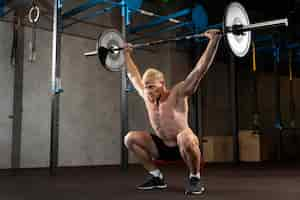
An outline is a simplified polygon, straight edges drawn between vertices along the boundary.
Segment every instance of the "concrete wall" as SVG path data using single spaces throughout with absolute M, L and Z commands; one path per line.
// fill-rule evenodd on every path
M 0 158 L 1 156 L 0 163 L 0 168 L 10 168 L 11 146 L 11 139 L 12 121 L 9 117 L 12 113 L 13 89 L 13 79 L 14 71 L 10 64 L 10 60 L 12 35 L 12 27 L 10 24 L 2 23 L 0 25 L 0 31 L 1 35 L 0 40 L 1 47 L 0 54 L 0 83 L 1 87 L 0 92 Z
M 25 30 L 24 65 L 23 98 L 23 113 L 21 157 L 21 167 L 44 167 L 48 166 L 50 143 L 50 108 L 51 104 L 50 99 L 50 91 L 51 65 L 51 42 L 52 37 L 50 33 L 44 31 L 38 30 L 36 43 L 37 53 L 36 61 L 33 63 L 29 62 L 29 42 L 31 39 L 31 29 L 27 28 Z
M 94 45 L 92 41 L 87 41 L 73 37 L 64 37 L 62 43 L 63 43 L 62 62 L 62 78 L 64 81 L 64 87 L 65 91 L 62 95 L 61 108 L 61 126 L 59 156 L 60 154 L 60 165 L 83 165 L 106 164 L 116 164 L 118 161 L 120 143 L 119 136 L 119 109 L 119 96 L 120 78 L 118 73 L 109 73 L 99 66 L 96 59 L 88 59 L 82 56 L 78 56 L 78 51 L 73 51 L 74 44 L 82 50 Z

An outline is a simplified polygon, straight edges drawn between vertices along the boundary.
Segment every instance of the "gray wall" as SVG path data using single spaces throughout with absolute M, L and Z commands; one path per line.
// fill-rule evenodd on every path
M 48 165 L 50 144 L 49 145 L 50 137 L 50 89 L 51 61 L 51 34 L 47 32 L 39 30 L 37 32 L 37 39 L 36 43 L 37 53 L 36 61 L 33 63 L 29 62 L 29 42 L 31 39 L 31 29 L 27 28 L 25 30 L 24 68 L 23 95 L 23 117 L 22 130 L 21 167 L 45 167 Z
M 64 37 L 62 43 L 63 43 L 62 62 L 62 78 L 64 81 L 63 86 L 65 91 L 62 95 L 61 108 L 61 113 L 60 146 L 59 150 L 60 160 L 60 165 L 83 165 L 106 164 L 116 164 L 119 160 L 119 149 L 120 145 L 119 134 L 119 96 L 120 78 L 118 73 L 109 73 L 99 66 L 98 61 L 94 58 L 88 59 L 77 54 L 86 49 L 94 47 L 94 41 L 87 41 L 72 37 Z M 76 51 L 72 50 L 75 46 L 80 48 Z
M 0 31 L 1 35 L 0 40 L 1 47 L 0 54 L 0 83 L 1 87 L 0 92 L 0 134 L 0 168 L 10 168 L 11 146 L 11 140 L 12 120 L 8 118 L 12 113 L 13 88 L 13 77 L 14 71 L 10 64 L 11 45 L 12 37 L 12 25 L 5 23 L 0 23 Z

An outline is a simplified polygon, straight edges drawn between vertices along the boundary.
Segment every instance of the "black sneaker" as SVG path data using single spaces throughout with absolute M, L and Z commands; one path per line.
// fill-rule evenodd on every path
M 196 177 L 193 177 L 189 179 L 188 185 L 185 192 L 186 195 L 199 195 L 203 194 L 206 190 L 206 188 L 200 183 L 200 179 Z
M 143 190 L 160 189 L 168 188 L 166 187 L 168 186 L 164 183 L 164 179 L 157 177 L 155 177 L 151 175 L 148 175 L 150 176 L 146 179 L 145 183 L 142 184 L 136 187 L 138 188 L 136 189 Z

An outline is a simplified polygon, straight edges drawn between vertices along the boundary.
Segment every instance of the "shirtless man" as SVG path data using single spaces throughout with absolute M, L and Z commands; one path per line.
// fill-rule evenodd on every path
M 200 81 L 208 70 L 211 65 L 217 51 L 221 35 L 219 30 L 208 30 L 203 35 L 210 40 L 203 54 L 192 71 L 184 81 L 178 83 L 171 89 L 167 89 L 163 73 L 155 69 L 151 68 L 147 69 L 142 77 L 137 67 L 131 57 L 132 50 L 128 44 L 125 50 L 125 58 L 128 70 L 128 76 L 138 93 L 144 101 L 147 109 L 150 122 L 156 134 L 150 134 L 145 131 L 130 131 L 123 140 L 129 151 L 133 152 L 139 161 L 149 173 L 149 177 L 146 182 L 138 186 L 137 189 L 146 190 L 157 188 L 166 188 L 167 186 L 164 181 L 163 175 L 155 164 L 152 159 L 173 160 L 183 159 L 190 172 L 188 184 L 186 190 L 186 194 L 202 194 L 205 190 L 204 186 L 200 183 L 200 167 L 201 155 L 199 147 L 199 141 L 197 137 L 190 128 L 188 122 L 188 98 L 196 91 Z

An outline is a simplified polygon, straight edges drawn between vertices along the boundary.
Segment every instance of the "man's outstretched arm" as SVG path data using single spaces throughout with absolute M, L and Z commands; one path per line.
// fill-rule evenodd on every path
M 134 62 L 131 56 L 131 51 L 130 47 L 129 47 L 124 50 L 125 58 L 125 62 L 127 66 L 127 74 L 134 87 L 137 91 L 140 96 L 143 97 L 143 93 L 144 87 L 142 80 L 141 75 L 138 69 L 138 68 Z
M 219 30 L 209 30 L 204 33 L 204 34 L 209 40 L 209 42 L 204 52 L 198 61 L 194 69 L 189 74 L 185 80 L 181 83 L 180 89 L 180 93 L 185 96 L 189 96 L 193 94 L 197 89 L 199 85 L 200 81 L 204 76 L 206 72 L 207 72 L 213 61 L 218 48 L 219 43 L 221 36 L 221 35 Z

